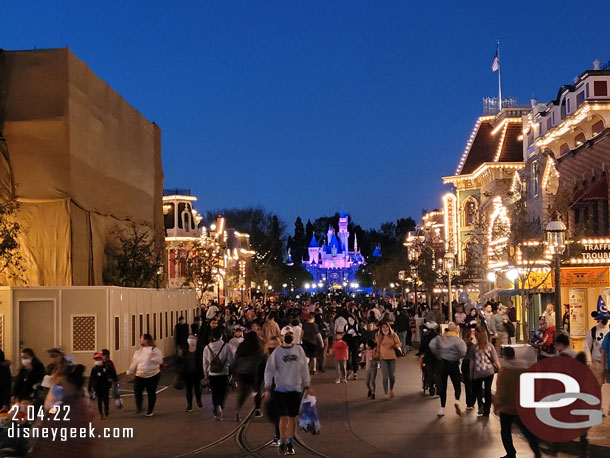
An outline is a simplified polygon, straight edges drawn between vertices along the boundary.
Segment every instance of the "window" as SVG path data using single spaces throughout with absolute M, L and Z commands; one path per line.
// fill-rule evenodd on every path
M 565 120 L 566 115 L 569 110 L 568 108 L 567 110 L 567 97 L 563 99 L 560 106 L 560 113 L 562 121 L 564 118 Z
M 139 335 L 138 337 L 142 336 L 144 334 L 143 325 L 143 316 L 141 313 L 139 316 Z
M 169 334 L 168 329 L 168 313 L 166 310 L 165 315 L 165 337 L 167 338 Z
M 584 103 L 585 98 L 585 94 L 584 91 L 582 91 L 578 93 L 576 97 L 577 99 L 577 107 L 578 107 L 583 103 Z
M 171 326 L 170 330 L 172 338 L 174 335 L 174 311 L 172 311 L 170 312 L 171 316 Z
M 114 341 L 115 343 L 114 348 L 117 352 L 120 348 L 120 318 L 117 316 L 115 316 L 114 321 L 114 331 L 115 337 Z
M 131 315 L 131 345 L 133 348 L 136 344 L 136 319 L 135 315 Z
M 560 147 L 560 155 L 562 155 L 570 151 L 570 149 L 567 143 L 563 143 Z
M 551 120 L 552 126 L 555 126 L 555 113 L 553 110 L 551 113 Z
M 181 229 L 183 229 L 183 217 L 182 217 L 184 210 L 185 212 L 186 205 L 185 203 L 179 203 L 178 206 L 178 227 Z
M 170 250 L 169 261 L 170 278 L 175 278 L 176 276 L 176 254 L 175 250 Z
M 593 136 L 595 136 L 601 133 L 604 129 L 604 124 L 601 120 L 597 122 L 592 126 L 592 132 Z
M 589 97 L 589 83 L 587 82 L 585 86 L 585 98 L 588 99 Z
M 467 199 L 464 203 L 464 226 L 470 226 L 475 224 L 476 217 L 477 203 L 472 197 Z
M 165 229 L 173 229 L 175 226 L 175 207 L 174 203 L 164 203 L 163 205 L 164 221 Z
M 153 340 L 156 340 L 157 338 L 157 317 L 156 313 L 153 313 Z
M 533 162 L 532 166 L 531 187 L 531 193 L 532 197 L 537 197 L 539 192 L 538 188 L 539 184 L 539 166 L 537 162 Z
M 575 138 L 575 142 L 576 146 L 579 146 L 583 144 L 586 140 L 584 133 L 580 132 Z
M 550 118 L 547 119 L 547 124 L 546 129 L 547 131 L 551 129 L 552 127 L 552 119 Z
M 146 333 L 149 334 L 151 333 L 150 328 L 150 315 L 148 312 L 146 315 Z
M 594 96 L 598 97 L 599 96 L 608 96 L 607 81 L 594 81 Z

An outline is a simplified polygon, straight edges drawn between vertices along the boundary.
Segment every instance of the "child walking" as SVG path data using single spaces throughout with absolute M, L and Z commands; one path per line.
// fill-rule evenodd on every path
M 104 363 L 104 357 L 102 353 L 95 353 L 94 358 L 95 363 L 91 371 L 88 388 L 90 393 L 95 392 L 97 399 L 99 418 L 103 419 L 109 415 L 109 391 L 111 387 L 113 378 L 111 372 Z M 116 377 L 116 372 L 114 376 Z
M 368 391 L 368 396 L 371 400 L 375 400 L 376 377 L 379 364 L 379 357 L 376 350 L 376 342 L 372 340 L 368 340 L 366 343 L 366 348 L 362 355 L 362 363 L 364 363 L 366 374 L 366 384 Z
M 347 369 L 348 351 L 348 347 L 347 343 L 343 339 L 343 333 L 338 331 L 335 335 L 335 340 L 332 347 L 332 352 L 336 361 L 336 365 L 338 376 L 335 383 L 346 383 Z

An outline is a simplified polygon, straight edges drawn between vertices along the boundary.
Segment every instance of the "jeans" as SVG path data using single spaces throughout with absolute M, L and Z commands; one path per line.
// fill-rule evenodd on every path
M 209 376 L 209 383 L 212 394 L 212 400 L 214 408 L 220 407 L 224 409 L 224 405 L 226 397 L 228 382 L 228 375 L 215 375 L 213 376 Z
M 255 400 L 255 409 L 260 409 L 261 405 L 261 390 L 259 385 L 258 387 L 257 375 L 256 373 L 242 374 L 237 373 L 237 377 L 238 387 L 239 391 L 237 405 L 237 410 L 239 410 L 243 405 L 246 399 L 250 393 L 254 392 L 256 393 Z
M 401 349 L 403 353 L 406 353 L 407 349 L 407 344 L 406 340 L 407 336 L 407 331 L 402 331 L 397 333 L 398 336 L 400 341 Z
M 388 394 L 388 383 L 389 385 L 389 390 L 393 390 L 395 382 L 395 377 L 396 359 L 383 359 L 379 361 L 382 373 L 382 383 L 385 394 Z
M 195 395 L 195 399 L 198 406 L 202 408 L 201 389 L 201 376 L 197 373 L 184 373 L 183 377 L 185 384 L 186 389 L 186 393 L 187 407 L 192 409 L 193 402 L 192 404 L 193 391 L 194 389 Z
M 374 395 L 376 387 L 377 364 L 378 363 L 374 362 L 373 362 L 371 368 L 366 371 L 366 383 L 367 389 L 373 393 Z
M 516 457 L 516 451 L 513 444 L 512 435 L 512 424 L 516 422 L 529 444 L 532 451 L 537 455 L 540 453 L 539 440 L 528 430 L 524 426 L 518 416 L 507 414 L 500 412 L 501 436 L 502 442 L 508 458 L 512 458 Z
M 154 376 L 146 378 L 136 376 L 134 384 L 134 394 L 136 405 L 138 411 L 142 409 L 143 401 L 143 393 L 146 389 L 148 400 L 148 404 L 147 413 L 152 413 L 154 409 L 156 401 L 156 390 L 161 374 L 159 373 Z
M 337 375 L 338 379 L 339 380 L 343 380 L 346 378 L 347 372 L 347 361 L 345 360 L 336 360 Z
M 482 410 L 484 415 L 489 415 L 491 408 L 492 401 L 491 390 L 494 376 L 493 374 L 489 376 L 482 378 L 472 380 L 473 390 L 474 394 L 477 399 L 478 407 L 480 412 Z
M 459 366 L 459 361 L 451 361 L 443 359 L 441 363 L 439 393 L 441 403 L 441 407 L 445 407 L 447 395 L 448 377 L 450 378 L 454 389 L 454 393 L 456 401 L 460 400 L 461 392 L 461 376 Z

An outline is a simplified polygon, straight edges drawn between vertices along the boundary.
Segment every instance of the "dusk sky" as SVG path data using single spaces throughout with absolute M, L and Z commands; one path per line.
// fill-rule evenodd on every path
M 67 47 L 147 118 L 162 127 L 165 186 L 188 188 L 199 198 L 198 210 L 261 205 L 285 219 L 290 230 L 297 215 L 306 220 L 344 208 L 364 227 L 378 226 L 381 222 L 409 216 L 419 220 L 422 210 L 437 207 L 445 190 L 440 176 L 453 174 L 477 116 L 482 113 L 482 97 L 497 95 L 497 76 L 490 68 L 498 37 L 501 41 L 503 95 L 516 96 L 521 104 L 528 104 L 533 93 L 541 103 L 554 99 L 560 86 L 591 67 L 594 60 L 610 60 L 610 40 L 606 24 L 610 11 L 610 1 L 587 4 L 570 1 L 455 2 L 365 1 L 114 1 L 99 2 L 3 0 L 0 48 L 9 49 Z

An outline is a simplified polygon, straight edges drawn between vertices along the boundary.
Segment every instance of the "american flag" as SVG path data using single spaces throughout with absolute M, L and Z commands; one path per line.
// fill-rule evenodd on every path
M 493 73 L 499 70 L 499 66 L 498 47 L 495 52 L 491 67 Z

